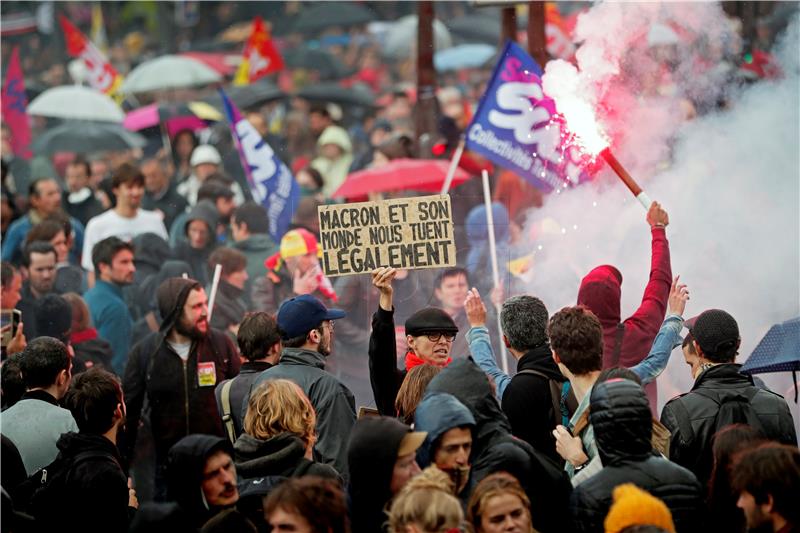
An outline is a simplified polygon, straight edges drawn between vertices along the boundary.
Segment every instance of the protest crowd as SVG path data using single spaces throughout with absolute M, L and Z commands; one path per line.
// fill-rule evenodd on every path
M 690 294 L 705 289 L 683 280 L 670 252 L 683 244 L 669 237 L 670 199 L 655 198 L 640 215 L 640 231 L 650 242 L 646 287 L 635 309 L 622 309 L 623 273 L 607 263 L 580 273 L 570 302 L 547 302 L 536 293 L 536 263 L 529 254 L 539 236 L 526 220 L 562 182 L 591 180 L 594 169 L 569 177 L 564 166 L 544 164 L 489 108 L 510 62 L 539 69 L 521 45 L 500 46 L 499 8 L 449 1 L 436 4 L 436 91 L 417 92 L 416 3 L 360 2 L 79 2 L 51 4 L 46 14 L 36 2 L 2 3 L 3 112 L 2 133 L 2 480 L 2 531 L 395 533 L 718 532 L 800 532 L 800 453 L 789 401 L 742 368 L 740 323 L 730 310 L 693 308 Z M 687 123 L 726 105 L 725 99 L 684 90 L 669 53 L 687 46 L 685 34 L 666 23 L 648 29 L 627 54 L 649 56 L 654 70 L 640 97 L 669 99 Z M 690 77 L 724 73 L 725 83 L 745 85 L 770 76 L 776 15 L 759 19 L 755 40 L 741 47 L 707 44 Z M 549 56 L 575 60 L 570 31 L 590 3 L 547 3 Z M 139 90 L 137 70 L 162 59 L 193 62 L 215 78 L 170 86 L 164 69 Z M 48 91 L 81 88 L 109 101 L 119 119 L 81 116 L 79 94 L 40 114 Z M 658 409 L 657 384 L 671 358 L 684 362 L 694 384 Z M 433 130 L 420 138 L 417 109 L 424 104 L 434 109 Z

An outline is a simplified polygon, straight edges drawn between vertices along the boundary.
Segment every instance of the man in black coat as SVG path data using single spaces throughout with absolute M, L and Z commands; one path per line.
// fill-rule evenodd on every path
M 237 374 L 241 365 L 239 354 L 227 335 L 209 327 L 207 319 L 207 299 L 204 290 L 196 280 L 182 278 L 168 278 L 158 287 L 156 296 L 162 321 L 159 331 L 151 334 L 135 345 L 130 353 L 123 384 L 128 406 L 128 418 L 126 438 L 127 456 L 131 459 L 145 398 L 150 404 L 150 420 L 155 443 L 156 481 L 156 499 L 163 499 L 168 450 L 181 438 L 192 433 L 202 433 L 223 436 L 222 422 L 218 414 L 214 390 L 216 384 Z
M 740 373 L 741 365 L 734 363 L 740 343 L 738 324 L 732 316 L 723 310 L 713 309 L 702 312 L 689 327 L 693 339 L 692 344 L 699 358 L 700 372 L 691 391 L 670 400 L 665 406 L 661 415 L 661 422 L 671 431 L 670 459 L 692 471 L 701 483 L 708 482 L 713 463 L 712 438 L 723 426 L 732 423 L 746 423 L 756 428 L 768 439 L 791 445 L 797 445 L 797 438 L 790 410 L 782 396 L 755 386 L 751 377 Z
M 503 303 L 500 316 L 504 342 L 517 362 L 516 374 L 511 379 L 497 367 L 490 345 L 489 332 L 486 328 L 486 309 L 477 291 L 473 288 L 468 294 L 465 306 L 471 328 L 467 335 L 473 357 L 482 369 L 494 379 L 502 409 L 509 421 L 513 435 L 525 441 L 558 463 L 563 463 L 563 459 L 556 451 L 556 442 L 551 433 L 557 425 L 562 424 L 561 399 L 562 386 L 567 380 L 561 373 L 553 359 L 545 329 L 548 322 L 548 312 L 543 302 L 535 297 L 526 295 L 511 297 Z
M 48 509 L 44 515 L 37 517 L 37 521 L 46 530 L 126 532 L 138 504 L 135 491 L 129 487 L 127 475 L 121 465 L 121 456 L 117 446 L 117 436 L 125 421 L 126 410 L 120 383 L 114 375 L 102 369 L 94 368 L 75 377 L 64 399 L 65 406 L 71 411 L 79 428 L 79 433 L 70 432 L 63 434 L 57 444 L 60 451 L 59 458 L 68 461 L 70 470 L 65 482 L 53 499 L 53 503 L 57 508 Z
M 570 502 L 570 511 L 575 532 L 604 532 L 604 521 L 610 507 L 614 488 L 622 483 L 632 483 L 663 501 L 670 510 L 678 533 L 697 531 L 701 528 L 700 512 L 703 504 L 701 487 L 694 475 L 686 469 L 653 454 L 651 441 L 652 427 L 652 418 L 647 397 L 641 386 L 627 379 L 614 379 L 594 385 L 590 399 L 590 422 L 593 426 L 595 439 L 603 466 L 602 470 L 577 486 L 573 492 Z

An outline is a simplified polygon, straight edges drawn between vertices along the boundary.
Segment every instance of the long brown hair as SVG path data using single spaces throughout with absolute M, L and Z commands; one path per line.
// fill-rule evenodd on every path
M 531 517 L 530 512 L 530 501 L 527 495 L 516 478 L 507 472 L 498 472 L 488 476 L 479 482 L 473 492 L 467 507 L 467 516 L 468 522 L 472 525 L 474 533 L 481 533 L 482 529 L 481 525 L 483 512 L 485 512 L 488 501 L 492 498 L 504 494 L 511 494 L 519 498 L 523 505 L 530 521 Z M 531 525 L 531 533 L 533 529 Z
M 396 397 L 395 406 L 397 412 L 397 416 L 405 423 L 409 425 L 413 423 L 416 409 L 421 400 L 428 385 L 433 378 L 441 371 L 441 367 L 428 364 L 422 364 L 416 366 L 409 370 L 401 385 Z

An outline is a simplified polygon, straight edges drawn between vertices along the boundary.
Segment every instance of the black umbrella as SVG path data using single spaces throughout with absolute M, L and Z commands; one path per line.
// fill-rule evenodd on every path
M 46 154 L 52 154 L 58 152 L 90 153 L 113 150 L 125 150 L 144 146 L 147 142 L 142 135 L 127 130 L 118 124 L 80 121 L 69 121 L 49 129 L 32 142 L 31 148 L 35 153 Z
M 263 104 L 284 98 L 288 96 L 273 83 L 263 79 L 244 86 L 234 86 L 227 90 L 227 94 L 238 108 L 244 110 L 257 107 Z M 202 100 L 218 109 L 223 111 L 223 106 L 221 98 L 217 91 Z
M 303 32 L 315 32 L 319 30 L 335 26 L 346 27 L 363 24 L 377 19 L 375 12 L 358 4 L 347 2 L 319 2 L 310 7 L 303 9 L 296 19 L 293 27 L 294 31 Z
M 355 85 L 349 88 L 343 87 L 335 83 L 319 83 L 305 86 L 295 95 L 309 100 L 338 103 L 344 105 L 348 105 L 366 107 L 373 107 L 375 104 L 375 97 L 369 89 L 360 85 Z
M 471 14 L 449 21 L 444 21 L 445 25 L 453 36 L 457 37 L 461 40 L 467 42 L 478 42 L 491 44 L 495 45 L 500 42 L 501 34 L 501 24 L 500 19 L 496 17 L 478 14 Z
M 285 52 L 284 57 L 285 64 L 290 68 L 301 68 L 318 71 L 322 79 L 339 79 L 347 75 L 347 70 L 340 60 L 331 54 L 323 50 L 307 48 L 296 48 Z

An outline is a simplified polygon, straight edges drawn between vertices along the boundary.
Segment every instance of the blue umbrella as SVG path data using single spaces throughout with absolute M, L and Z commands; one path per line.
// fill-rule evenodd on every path
M 800 368 L 800 316 L 782 323 L 772 326 L 753 351 L 741 369 L 742 373 L 750 374 L 780 372 L 792 372 L 795 388 L 795 403 L 798 399 L 798 394 L 796 373 Z
M 496 51 L 496 47 L 486 44 L 464 44 L 455 47 L 436 52 L 434 56 L 434 63 L 436 70 L 441 72 L 461 69 L 466 68 L 475 68 L 483 66 L 485 62 L 494 55 Z

